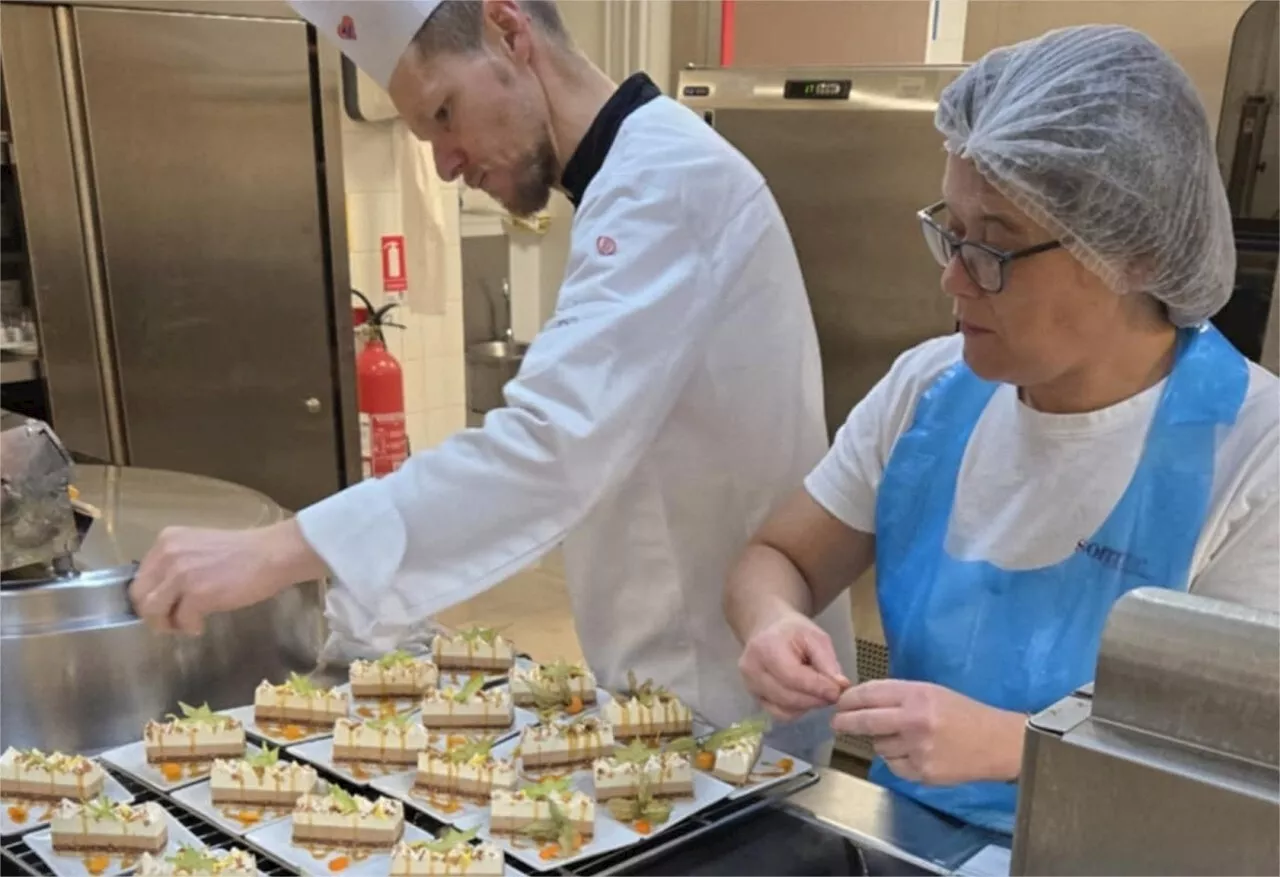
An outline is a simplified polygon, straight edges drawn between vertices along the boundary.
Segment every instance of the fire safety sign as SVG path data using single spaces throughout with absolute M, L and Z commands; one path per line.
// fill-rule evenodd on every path
M 388 293 L 400 294 L 406 292 L 408 284 L 407 280 L 404 235 L 382 235 L 381 240 L 381 260 L 383 292 Z

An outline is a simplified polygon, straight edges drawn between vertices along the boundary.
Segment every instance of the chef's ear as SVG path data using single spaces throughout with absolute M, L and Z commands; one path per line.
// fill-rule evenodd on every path
M 486 31 L 495 36 L 509 55 L 521 64 L 527 63 L 532 51 L 532 23 L 527 14 L 520 7 L 518 0 L 483 0 L 482 14 Z

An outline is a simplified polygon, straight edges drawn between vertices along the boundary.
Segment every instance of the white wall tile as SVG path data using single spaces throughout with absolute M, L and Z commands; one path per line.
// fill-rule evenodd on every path
M 443 352 L 451 355 L 456 354 L 461 356 L 463 352 L 463 306 L 460 301 L 451 301 L 446 304 L 446 311 L 444 317 L 444 339 Z
M 352 286 L 370 299 L 376 307 L 382 303 L 380 254 L 376 252 L 360 252 L 351 254 L 349 258 L 349 267 Z
M 466 423 L 463 408 L 445 408 L 433 410 L 427 413 L 428 430 L 428 439 L 434 446 L 444 441 L 462 429 Z
M 401 234 L 403 226 L 398 196 L 395 192 L 357 192 L 347 196 L 349 246 L 350 252 L 380 252 L 381 236 Z
M 423 338 L 422 325 L 425 319 L 420 315 L 404 310 L 397 309 L 393 314 L 395 320 L 406 327 L 402 330 L 395 330 L 402 336 L 406 362 L 419 362 L 425 359 L 423 344 Z
M 404 378 L 405 412 L 410 413 L 419 413 L 427 410 L 424 382 L 427 365 L 421 361 L 409 363 L 402 362 Z
M 417 453 L 433 446 L 429 439 L 429 429 L 426 413 L 406 414 L 406 428 L 409 437 L 411 453 Z
M 422 342 L 422 349 L 424 358 L 442 354 L 446 351 L 445 336 L 445 320 L 443 316 L 427 315 L 422 317 L 420 326 Z
M 462 357 L 458 356 L 442 357 L 440 361 L 443 404 L 450 407 L 459 408 L 464 408 L 466 403 L 465 394 L 466 385 L 465 370 L 465 363 Z
M 393 192 L 398 191 L 393 159 L 391 127 L 382 125 L 374 125 L 365 123 L 343 128 L 343 150 L 344 180 L 347 193 Z

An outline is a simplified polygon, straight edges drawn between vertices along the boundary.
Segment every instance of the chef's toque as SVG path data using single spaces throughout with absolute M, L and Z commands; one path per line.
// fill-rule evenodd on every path
M 316 28 L 320 35 L 335 45 L 342 53 L 386 90 L 397 63 L 422 26 L 438 7 L 443 0 L 287 0 L 295 11 Z

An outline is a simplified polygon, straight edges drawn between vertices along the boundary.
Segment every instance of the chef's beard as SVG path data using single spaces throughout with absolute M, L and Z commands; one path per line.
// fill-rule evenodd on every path
M 546 207 L 550 199 L 552 189 L 558 181 L 560 173 L 559 163 L 549 133 L 543 131 L 538 142 L 517 165 L 519 169 L 515 176 L 514 193 L 505 206 L 512 214 L 522 217 L 531 216 Z

